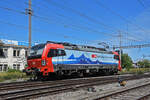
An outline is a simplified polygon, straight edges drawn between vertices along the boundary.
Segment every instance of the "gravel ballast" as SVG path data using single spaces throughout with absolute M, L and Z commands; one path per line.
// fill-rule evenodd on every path
M 98 95 L 106 93 L 114 91 L 118 89 L 125 88 L 121 86 L 120 87 L 119 83 L 110 83 L 112 84 L 108 84 L 97 86 L 89 87 L 85 89 L 81 89 L 71 92 L 61 93 L 59 94 L 51 95 L 43 97 L 35 98 L 37 99 L 31 99 L 34 100 L 84 100 L 86 97 L 86 100 L 90 100 L 90 96 L 91 97 L 95 95 Z M 149 82 L 150 80 L 150 78 L 142 78 L 144 79 L 140 79 L 127 81 L 127 83 L 125 87 L 137 85 L 135 84 L 142 84 L 144 82 Z

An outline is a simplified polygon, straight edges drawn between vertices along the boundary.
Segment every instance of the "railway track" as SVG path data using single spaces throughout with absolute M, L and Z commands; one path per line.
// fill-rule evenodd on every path
M 111 80 L 112 78 L 115 79 L 113 78 L 118 79 L 115 77 L 118 77 L 118 75 L 115 76 L 110 76 L 96 77 L 85 78 L 71 79 L 63 80 L 49 81 L 37 81 L 29 82 L 31 81 L 20 82 L 6 83 L 0 83 L 0 93 L 6 91 L 18 89 L 25 88 L 34 87 L 46 85 L 51 85 L 60 84 L 79 81 L 81 82 L 82 81 L 90 80 L 89 81 L 94 79 L 97 80 L 101 80 L 102 81 L 108 79 L 106 80 Z M 123 78 L 128 77 L 128 75 L 124 76 L 122 75 L 121 78 L 123 76 Z
M 64 80 L 50 81 L 46 81 L 32 82 L 17 82 L 10 84 L 12 83 L 0 84 L 0 94 L 2 92 L 9 91 L 17 89 L 20 89 L 25 88 L 23 89 L 27 88 L 34 87 L 46 86 L 44 85 L 48 86 L 51 85 L 52 86 L 61 85 L 69 83 L 72 83 L 81 82 L 79 83 L 84 82 L 89 82 L 94 79 L 94 81 L 100 81 L 98 80 L 102 81 L 107 79 L 108 80 L 112 79 L 114 77 L 111 76 L 107 76 L 109 77 L 103 77 L 95 78 L 97 77 L 90 79 L 92 78 L 84 78 L 76 79 Z M 115 79 L 117 79 L 116 77 Z
M 102 93 L 96 93 L 92 95 L 85 97 L 79 100 L 150 100 L 150 81 L 148 80 L 146 81 L 143 82 L 143 83 L 131 85 L 123 87 L 119 89 L 114 89 L 107 91 L 106 91 Z
M 130 87 L 125 87 L 121 89 L 119 89 L 115 91 L 105 94 L 103 94 L 95 96 L 96 99 L 92 98 L 90 99 L 95 100 L 150 100 L 148 99 L 144 99 L 149 95 L 150 91 L 150 82 L 146 82 L 148 83 L 145 83 L 138 85 Z M 146 94 L 148 95 L 145 95 Z
M 137 100 L 150 100 L 150 93 L 149 93 L 145 94 L 145 95 L 138 98 Z
M 80 88 L 86 88 L 91 86 L 105 84 L 114 82 L 118 82 L 117 81 L 118 76 L 107 76 L 109 77 L 91 78 L 83 78 L 79 79 L 63 80 L 55 81 L 37 82 L 24 82 L 26 83 L 21 82 L 19 85 L 19 83 L 5 84 L 1 84 L 0 87 L 0 99 L 5 100 L 14 100 L 22 98 L 24 98 L 28 99 L 37 97 L 42 96 L 53 94 L 61 93 L 63 92 L 72 91 L 76 90 Z M 143 75 L 135 75 L 127 76 L 129 75 L 123 76 L 122 77 L 123 79 L 128 80 L 137 79 L 141 78 L 150 77 L 150 74 L 147 74 Z

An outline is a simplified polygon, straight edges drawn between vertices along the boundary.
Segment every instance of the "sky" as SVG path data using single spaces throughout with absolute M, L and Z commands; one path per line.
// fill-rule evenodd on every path
M 38 42 L 42 43 L 48 41 L 70 42 L 71 43 L 101 47 L 98 43 L 104 42 L 110 46 L 110 47 L 114 46 L 118 46 L 120 42 L 119 35 L 120 33 L 122 36 L 121 40 L 123 46 L 142 44 L 150 43 L 149 38 L 150 40 L 150 7 L 149 9 L 150 4 L 150 0 L 32 0 L 32 8 L 33 12 L 32 19 L 32 42 Z M 28 0 L 0 0 L 0 39 L 7 39 L 28 42 L 28 15 L 26 14 L 26 10 L 28 7 Z M 123 49 L 124 53 L 128 53 L 134 61 L 141 60 L 143 55 L 150 55 L 150 48 L 136 48 L 132 49 Z

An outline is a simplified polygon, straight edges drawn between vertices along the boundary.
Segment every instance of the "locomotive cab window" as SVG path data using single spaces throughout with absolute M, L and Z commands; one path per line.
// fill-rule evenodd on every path
M 57 55 L 60 56 L 65 56 L 66 54 L 64 50 L 58 49 L 59 54 Z
M 58 49 L 50 49 L 48 53 L 48 57 L 53 57 L 57 56 L 57 52 L 55 51 Z
M 114 59 L 119 60 L 119 55 L 114 55 Z
M 64 50 L 58 49 L 50 49 L 48 53 L 48 56 L 46 57 L 52 57 L 61 56 L 65 56 L 66 54 Z

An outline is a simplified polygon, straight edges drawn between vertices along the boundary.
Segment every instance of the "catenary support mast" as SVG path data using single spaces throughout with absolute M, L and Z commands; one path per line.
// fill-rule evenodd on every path
M 32 6 L 32 2 L 33 1 L 29 0 L 29 6 L 28 10 L 29 20 L 29 42 L 28 47 L 29 45 L 29 51 L 31 47 L 31 43 L 32 39 L 31 41 L 32 37 L 31 28 L 32 20 L 31 22 L 32 13 L 32 9 L 31 4 Z
M 120 31 L 119 32 L 120 44 L 120 66 L 122 63 L 121 61 L 122 57 L 121 59 L 122 51 L 122 35 Z

